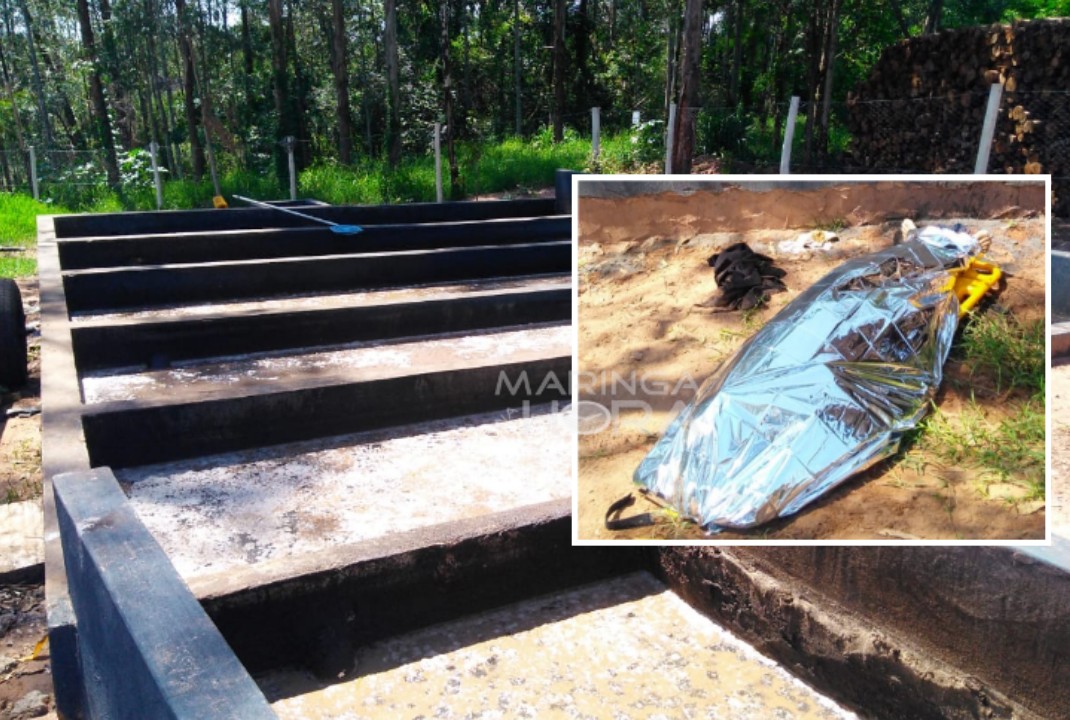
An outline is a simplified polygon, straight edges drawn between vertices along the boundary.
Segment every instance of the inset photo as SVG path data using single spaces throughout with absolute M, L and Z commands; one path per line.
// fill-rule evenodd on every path
M 718 176 L 713 178 L 585 176 L 575 179 L 578 341 L 574 403 L 579 428 L 574 530 L 577 544 L 620 541 L 761 543 L 838 542 L 882 544 L 1042 544 L 1048 541 L 1050 484 L 1046 470 L 1046 291 L 1048 271 L 1050 181 L 1047 177 L 895 176 Z

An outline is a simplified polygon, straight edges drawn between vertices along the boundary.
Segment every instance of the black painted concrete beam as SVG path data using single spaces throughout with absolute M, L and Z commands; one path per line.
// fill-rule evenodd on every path
M 86 715 L 91 718 L 201 720 L 206 718 L 267 719 L 276 717 L 269 704 L 130 506 L 109 469 L 99 468 L 93 471 L 56 476 L 53 481 L 70 596 L 77 620 L 80 658 L 86 680 Z
M 548 243 L 347 255 L 190 265 L 171 265 L 97 271 L 89 270 L 64 275 L 64 284 L 68 309 L 70 313 L 180 305 L 194 303 L 366 289 L 567 272 L 571 266 L 571 242 L 561 241 Z
M 423 627 L 542 594 L 644 568 L 648 559 L 648 548 L 571 548 L 571 500 L 564 499 L 490 515 L 411 531 L 324 551 L 321 569 L 266 582 L 262 573 L 255 584 L 239 570 L 226 591 L 204 586 L 198 593 L 206 609 L 247 668 L 253 672 L 297 666 L 306 668 L 329 680 L 347 672 L 361 645 Z M 312 566 L 318 559 L 307 556 L 304 567 Z
M 268 392 L 219 399 L 172 403 L 121 401 L 88 409 L 83 418 L 84 434 L 92 466 L 128 467 L 384 428 L 475 413 L 521 411 L 525 403 L 570 402 L 570 356 L 506 364 L 449 369 L 362 382 L 295 387 L 283 381 Z M 526 375 L 528 383 L 519 386 L 520 378 Z
M 499 244 L 516 244 L 565 240 L 570 237 L 571 225 L 568 216 L 426 224 L 398 224 L 367 226 L 360 235 L 344 236 L 332 233 L 328 227 L 288 228 L 114 236 L 64 240 L 58 245 L 63 270 L 184 263 L 218 262 L 239 260 L 413 250 Z
M 376 340 L 384 340 L 569 320 L 571 316 L 571 290 L 567 287 L 541 290 L 510 289 L 446 299 L 355 307 L 342 307 L 152 322 L 107 322 L 72 326 L 72 341 L 79 368 L 84 371 L 137 366 L 151 366 L 223 356 Z
M 271 210 L 235 207 L 225 210 L 192 210 L 103 214 L 76 214 L 55 217 L 56 236 L 60 239 L 84 236 L 122 235 L 179 232 L 201 232 L 265 228 L 310 227 L 316 223 Z M 457 221 L 531 217 L 555 214 L 555 200 L 547 199 L 473 202 L 420 203 L 374 206 L 336 206 L 303 208 L 300 212 L 341 224 L 374 225 L 393 223 L 453 222 Z

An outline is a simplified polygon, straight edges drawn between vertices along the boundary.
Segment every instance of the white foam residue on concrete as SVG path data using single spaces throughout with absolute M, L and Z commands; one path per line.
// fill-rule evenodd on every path
M 572 416 L 566 412 L 503 420 L 495 415 L 425 424 L 388 433 L 352 436 L 334 448 L 318 441 L 272 454 L 265 450 L 174 464 L 119 471 L 116 475 L 128 490 L 133 507 L 184 578 L 292 555 L 296 555 L 445 522 L 469 518 L 570 496 Z
M 73 324 L 106 321 L 154 321 L 206 317 L 224 314 L 236 315 L 278 311 L 288 311 L 376 305 L 439 299 L 506 289 L 521 289 L 534 290 L 569 286 L 569 276 L 548 275 L 505 279 L 478 280 L 467 283 L 422 285 L 361 292 L 291 296 L 183 306 L 108 313 L 74 313 L 71 318 Z
M 357 651 L 355 676 L 324 688 L 299 671 L 277 672 L 257 679 L 280 718 L 313 720 L 397 717 L 458 718 L 683 718 L 813 720 L 844 720 L 857 717 L 818 693 L 723 628 L 693 610 L 648 574 L 640 573 L 538 598 L 382 641 Z M 292 689 L 311 687 L 318 688 L 298 695 Z
M 165 397 L 171 387 L 181 391 L 231 386 L 241 383 L 273 382 L 300 372 L 316 373 L 325 369 L 346 370 L 367 370 L 372 373 L 379 369 L 391 372 L 399 368 L 416 368 L 427 362 L 445 361 L 490 363 L 507 361 L 513 353 L 546 349 L 564 354 L 570 354 L 573 332 L 570 324 L 546 327 L 536 327 L 455 337 L 434 338 L 395 343 L 363 343 L 297 355 L 273 355 L 251 356 L 219 362 L 189 364 L 171 369 L 124 374 L 88 375 L 82 379 L 84 402 L 91 404 L 159 396 Z

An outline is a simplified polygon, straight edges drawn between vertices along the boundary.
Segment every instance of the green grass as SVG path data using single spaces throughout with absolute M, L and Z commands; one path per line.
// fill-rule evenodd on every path
M 988 378 L 997 393 L 1019 389 L 1035 397 L 1043 398 L 1045 385 L 1045 328 L 1042 320 L 1024 323 L 1011 315 L 988 312 L 973 317 L 962 333 L 959 351 L 968 367 L 971 380 L 978 378 Z
M 923 469 L 930 465 L 952 465 L 975 471 L 979 491 L 984 494 L 991 482 L 1011 482 L 1029 490 L 1025 500 L 1043 500 L 1045 493 L 1045 338 L 1043 321 L 1023 322 L 1013 316 L 989 311 L 972 317 L 952 351 L 962 363 L 961 373 L 966 379 L 952 380 L 951 385 L 969 393 L 969 400 L 958 413 L 949 413 L 937 407 L 904 440 L 897 465 Z M 976 397 L 998 400 L 999 419 L 991 419 Z
M 1015 483 L 1029 489 L 1030 493 L 1026 499 L 1044 499 L 1045 471 L 1045 417 L 1043 404 L 1035 399 L 1009 406 L 1006 418 L 996 422 L 988 419 L 977 403 L 971 403 L 959 413 L 951 415 L 936 408 L 923 422 L 915 448 L 924 453 L 928 453 L 945 462 L 977 470 L 980 488 L 983 492 L 989 483 L 997 480 Z
M 18 256 L 10 257 L 0 256 L 0 277 L 7 278 L 26 277 L 36 275 L 37 271 L 37 262 L 35 258 Z
M 456 150 L 458 171 L 459 199 L 482 194 L 532 190 L 552 186 L 556 169 L 590 169 L 591 138 L 581 138 L 575 130 L 567 129 L 563 142 L 553 144 L 548 128 L 531 138 L 507 138 L 497 142 L 458 143 Z M 436 197 L 433 154 L 406 157 L 393 169 L 382 159 L 365 157 L 349 167 L 326 161 L 303 170 L 298 176 L 298 195 L 337 204 L 373 204 L 434 201 Z M 10 225 L 23 243 L 32 244 L 35 234 L 34 215 L 43 212 L 112 212 L 156 209 L 155 190 L 146 164 L 137 171 L 123 174 L 124 183 L 119 189 L 106 186 L 101 173 L 92 169 L 65 181 L 42 181 L 41 190 L 45 203 L 36 203 L 21 195 L 7 196 L 12 207 L 0 207 L 0 219 L 19 213 L 18 221 Z M 257 199 L 281 199 L 288 195 L 272 171 L 260 172 L 235 169 L 229 156 L 219 157 L 220 167 L 228 168 L 220 174 L 220 192 L 234 207 L 243 205 L 232 198 L 237 193 Z M 200 181 L 169 179 L 163 185 L 163 209 L 211 208 L 215 191 L 209 179 Z M 450 200 L 449 166 L 444 152 L 443 163 L 444 195 Z M 631 160 L 617 169 L 621 172 L 635 166 Z
M 572 137 L 559 144 L 540 143 L 538 138 L 528 141 L 512 138 L 490 145 L 463 144 L 458 147 L 457 159 L 461 197 L 553 186 L 555 171 L 560 168 L 583 168 L 590 151 L 590 142 Z M 368 204 L 434 201 L 436 196 L 433 155 L 404 159 L 396 168 L 390 168 L 384 161 L 368 159 L 348 167 L 332 163 L 319 164 L 305 170 L 299 176 L 299 194 L 335 204 Z M 448 162 L 443 157 L 443 188 L 445 197 L 449 199 L 450 185 Z
M 45 203 L 35 201 L 26 195 L 6 193 L 0 193 L 0 246 L 11 247 L 32 247 L 36 241 L 36 218 L 38 214 L 64 212 L 64 210 Z

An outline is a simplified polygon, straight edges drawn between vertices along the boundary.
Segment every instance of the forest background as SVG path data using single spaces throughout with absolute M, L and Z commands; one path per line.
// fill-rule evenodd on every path
M 286 197 L 287 138 L 291 138 L 301 194 L 334 203 L 398 202 L 434 199 L 432 143 L 435 123 L 441 123 L 447 194 L 455 198 L 548 185 L 556 167 L 620 172 L 662 171 L 669 104 L 677 105 L 673 172 L 689 172 L 697 156 L 705 171 L 759 172 L 777 161 L 790 96 L 803 99 L 796 134 L 798 160 L 809 169 L 835 168 L 849 158 L 850 138 L 843 120 L 846 96 L 870 71 L 885 48 L 906 38 L 954 27 L 1070 14 L 1069 0 L 371 0 L 0 0 L 0 190 L 30 193 L 30 147 L 43 201 L 55 209 L 110 210 L 156 207 L 148 148 L 154 144 L 166 178 L 165 207 L 204 207 L 214 194 L 242 192 L 263 198 Z M 591 153 L 592 111 L 598 107 L 602 143 L 597 158 Z

